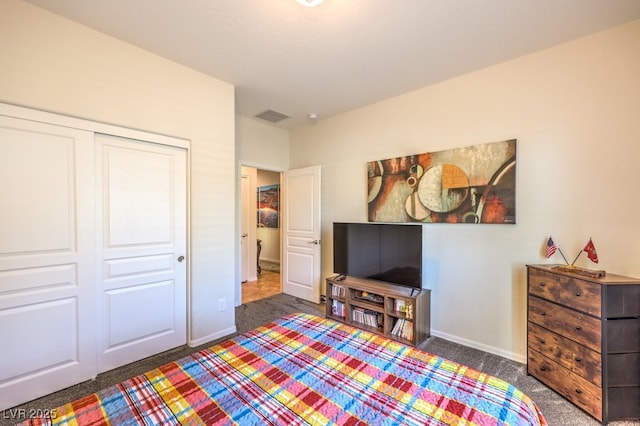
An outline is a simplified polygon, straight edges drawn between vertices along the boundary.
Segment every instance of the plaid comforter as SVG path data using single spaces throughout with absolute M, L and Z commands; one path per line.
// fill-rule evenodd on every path
M 324 425 L 328 424 L 415 425 L 467 424 L 472 425 L 546 425 L 544 418 L 532 400 L 509 383 L 431 354 L 349 326 L 308 314 L 293 314 L 227 341 L 53 410 L 54 418 L 30 420 L 29 424 L 130 425 L 180 425 L 225 424 L 254 425 Z

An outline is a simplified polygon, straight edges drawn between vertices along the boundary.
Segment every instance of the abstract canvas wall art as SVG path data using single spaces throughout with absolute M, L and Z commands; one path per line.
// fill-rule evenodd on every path
M 516 139 L 503 141 L 441 151 L 368 162 L 368 220 L 374 222 L 392 222 L 516 224 Z

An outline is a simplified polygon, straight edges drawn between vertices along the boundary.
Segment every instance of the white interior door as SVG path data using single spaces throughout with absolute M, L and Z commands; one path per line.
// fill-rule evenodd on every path
M 316 303 L 320 301 L 321 276 L 320 217 L 320 195 L 321 173 L 320 165 L 301 169 L 291 170 L 284 173 L 282 197 L 283 229 L 283 239 L 284 243 L 282 261 L 282 272 L 283 292 Z
M 95 228 L 94 213 L 93 134 L 89 132 L 13 118 L 0 116 L 0 244 L 0 411 L 96 376 L 95 305 Z
M 97 134 L 96 138 L 98 189 L 98 266 L 100 280 L 99 299 L 99 329 L 101 334 L 97 369 L 102 372 L 186 343 L 186 165 L 186 151 L 180 148 Z
M 241 282 L 247 282 L 249 275 L 249 244 L 248 240 L 249 232 L 249 223 L 250 205 L 249 207 L 251 185 L 250 176 L 242 173 L 241 180 L 241 201 L 242 205 L 241 212 L 242 217 L 241 222 Z
M 241 166 L 241 207 L 240 215 L 241 267 L 241 282 L 254 281 L 257 279 L 257 194 L 256 196 L 257 169 L 252 167 Z M 241 290 L 241 286 L 239 283 L 237 294 L 237 300 L 236 307 L 242 303 Z

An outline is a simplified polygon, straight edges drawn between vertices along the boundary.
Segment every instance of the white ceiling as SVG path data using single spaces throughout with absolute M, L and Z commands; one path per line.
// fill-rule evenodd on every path
M 253 117 L 266 110 L 273 110 L 292 117 L 276 123 L 278 127 L 291 128 L 314 123 L 307 115 L 317 112 L 320 120 L 350 110 L 561 43 L 588 34 L 640 18 L 640 0 L 327 0 L 316 8 L 301 7 L 293 0 L 26 0 L 30 3 L 232 84 L 236 86 L 236 112 L 242 116 Z

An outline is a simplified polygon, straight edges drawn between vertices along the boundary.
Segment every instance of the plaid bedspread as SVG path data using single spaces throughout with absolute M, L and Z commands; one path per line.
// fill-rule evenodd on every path
M 443 424 L 470 425 L 546 425 L 545 419 L 531 399 L 509 383 L 464 366 L 376 335 L 329 320 L 308 314 L 293 314 L 227 341 L 53 410 L 55 418 L 31 420 L 24 424 L 119 425 L 200 425 L 205 424 L 276 425 L 439 425 Z

